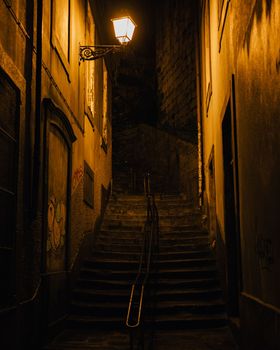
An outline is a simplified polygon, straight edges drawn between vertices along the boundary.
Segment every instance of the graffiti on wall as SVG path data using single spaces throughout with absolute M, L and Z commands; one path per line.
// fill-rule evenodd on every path
M 256 251 L 260 265 L 262 269 L 267 269 L 269 270 L 271 266 L 274 262 L 273 253 L 273 248 L 271 239 L 268 239 L 261 236 L 257 236 L 256 241 Z
M 68 166 L 69 150 L 66 143 L 61 134 L 55 127 L 51 127 L 49 134 L 48 172 L 48 190 L 47 215 L 46 219 L 47 223 L 47 229 L 46 246 L 47 256 L 46 263 L 47 271 L 60 271 L 65 269 L 66 259 L 66 249 L 68 210 L 68 190 Z
M 48 230 L 47 247 L 47 251 L 56 251 L 61 248 L 65 245 L 65 236 L 66 230 L 65 232 L 66 216 L 66 207 L 63 201 L 56 198 L 55 195 L 51 195 L 48 201 Z
M 82 165 L 76 169 L 73 173 L 72 180 L 72 194 L 74 193 L 78 186 L 84 174 L 84 170 Z

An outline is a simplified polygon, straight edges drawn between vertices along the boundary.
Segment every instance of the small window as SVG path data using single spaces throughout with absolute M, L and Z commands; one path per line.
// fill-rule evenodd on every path
M 226 20 L 228 11 L 229 5 L 230 0 L 219 0 L 218 3 L 218 25 L 219 43 L 219 52 L 221 51 L 222 41 L 223 34 Z
M 89 205 L 92 209 L 94 206 L 94 174 L 92 170 L 89 165 L 85 162 L 84 163 L 84 200 L 87 205 Z
M 211 30 L 210 21 L 210 1 L 206 0 L 204 4 L 204 43 L 205 65 L 205 98 L 207 117 L 212 94 L 212 81 L 211 60 L 211 41 L 210 36 L 211 38 L 210 28 Z

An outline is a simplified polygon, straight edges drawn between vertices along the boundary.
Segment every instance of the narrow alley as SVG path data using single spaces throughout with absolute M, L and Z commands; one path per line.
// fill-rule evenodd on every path
M 278 0 L 28 0 L 0 0 L 0 273 L 0 348 L 7 350 L 248 350 L 280 350 L 280 244 L 279 227 L 280 165 L 280 48 L 279 44 L 280 4 Z

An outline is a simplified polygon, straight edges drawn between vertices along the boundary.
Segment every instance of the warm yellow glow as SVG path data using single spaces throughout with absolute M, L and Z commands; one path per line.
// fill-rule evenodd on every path
M 126 16 L 124 17 L 112 19 L 113 24 L 116 38 L 118 39 L 121 44 L 126 44 L 131 40 L 133 36 L 134 30 L 136 26 L 135 22 L 132 20 L 130 16 Z

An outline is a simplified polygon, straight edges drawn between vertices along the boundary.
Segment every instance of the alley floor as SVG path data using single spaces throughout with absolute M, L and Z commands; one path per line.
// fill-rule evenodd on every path
M 149 335 L 149 341 L 146 341 L 143 350 L 221 350 L 236 350 L 238 349 L 228 328 L 220 328 L 218 329 L 205 330 L 163 331 L 159 331 L 152 335 Z M 124 332 L 103 332 L 83 331 L 75 332 L 68 330 L 59 335 L 46 349 L 53 350 L 76 350 L 80 349 L 85 350 L 130 350 L 129 334 Z M 133 350 L 140 350 L 141 348 L 134 347 Z

